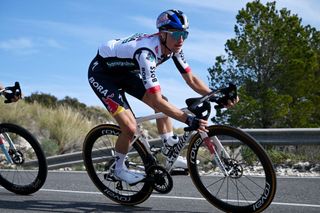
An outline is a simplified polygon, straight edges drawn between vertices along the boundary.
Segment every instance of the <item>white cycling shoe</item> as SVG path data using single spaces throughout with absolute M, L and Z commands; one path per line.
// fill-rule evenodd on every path
M 145 176 L 141 173 L 134 172 L 126 169 L 122 169 L 120 170 L 114 170 L 114 173 L 115 177 L 129 184 L 129 185 L 134 184 L 139 182 L 145 178 Z
M 179 168 L 186 169 L 188 168 L 187 163 L 187 159 L 185 157 L 179 156 L 178 157 L 173 165 L 173 168 Z

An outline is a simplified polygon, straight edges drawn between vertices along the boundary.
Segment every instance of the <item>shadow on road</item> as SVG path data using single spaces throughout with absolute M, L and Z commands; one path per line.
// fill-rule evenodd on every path
M 170 213 L 173 211 L 159 210 L 154 210 L 150 207 L 128 206 L 123 206 L 115 203 L 115 204 L 97 202 L 69 201 L 60 201 L 54 200 L 50 201 L 46 200 L 39 200 L 38 197 L 32 195 L 26 196 L 15 195 L 15 194 L 8 192 L 0 192 L 0 212 L 30 212 L 34 213 L 43 212 L 64 213 L 79 212 L 86 212 L 90 213 L 99 212 L 157 212 Z M 186 210 L 182 212 L 187 212 Z

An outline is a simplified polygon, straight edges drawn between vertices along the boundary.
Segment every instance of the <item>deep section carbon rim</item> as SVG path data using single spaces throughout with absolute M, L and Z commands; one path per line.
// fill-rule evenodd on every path
M 260 145 L 256 143 L 254 139 L 243 132 L 235 128 L 223 126 L 211 126 L 208 134 L 212 139 L 216 136 L 224 145 L 225 149 L 229 156 L 228 158 L 219 152 L 221 162 L 228 174 L 228 176 L 225 175 L 218 165 L 217 161 L 214 160 L 214 156 L 210 152 L 208 146 L 204 143 L 199 134 L 195 135 L 191 142 L 188 152 L 188 158 L 190 173 L 194 183 L 198 189 L 208 201 L 217 207 L 225 211 L 236 212 L 259 212 L 266 208 L 271 202 L 274 196 L 276 188 L 276 180 L 274 171 L 270 160 Z
M 111 125 L 100 125 L 89 132 L 84 142 L 83 151 L 84 162 L 88 173 L 91 179 L 100 191 L 107 197 L 116 202 L 126 205 L 135 205 L 140 203 L 147 199 L 152 194 L 152 186 L 144 181 L 132 186 L 124 182 L 117 179 L 113 174 L 114 164 L 115 160 L 114 155 L 114 146 L 120 132 L 119 126 Z M 147 160 L 146 153 L 140 142 L 136 142 L 129 152 L 125 161 L 126 165 L 129 170 L 145 174 L 145 164 Z
M 0 182 L 3 187 L 12 192 L 19 194 L 25 195 L 33 193 L 39 190 L 45 182 L 47 175 L 47 164 L 45 155 L 39 143 L 32 134 L 25 129 L 19 126 L 12 124 L 4 123 L 0 125 L 0 132 L 1 142 L 4 146 L 0 153 Z M 11 162 L 6 159 L 9 155 Z M 7 151 L 7 157 L 3 151 Z

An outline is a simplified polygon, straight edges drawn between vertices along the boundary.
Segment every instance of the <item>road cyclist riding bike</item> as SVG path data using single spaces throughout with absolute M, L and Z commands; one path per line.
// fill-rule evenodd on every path
M 139 173 L 128 170 L 125 161 L 129 146 L 137 130 L 137 125 L 134 114 L 131 110 L 124 93 L 127 93 L 147 104 L 157 112 L 161 112 L 168 116 L 157 120 L 157 126 L 159 133 L 164 145 L 163 154 L 170 160 L 169 151 L 179 141 L 176 135 L 174 135 L 171 121 L 169 117 L 173 118 L 186 124 L 192 129 L 202 132 L 206 132 L 207 121 L 203 119 L 199 119 L 182 111 L 170 103 L 165 96 L 162 95 L 160 84 L 156 75 L 156 68 L 167 60 L 172 58 L 176 67 L 189 87 L 201 95 L 205 95 L 210 93 L 211 89 L 193 73 L 184 56 L 182 48 L 184 42 L 188 36 L 189 21 L 184 13 L 178 10 L 172 9 L 162 13 L 157 17 L 156 25 L 159 31 L 153 35 L 138 33 L 125 38 L 111 40 L 101 45 L 98 50 L 97 54 L 90 64 L 88 74 L 88 79 L 91 87 L 102 102 L 115 119 L 119 125 L 121 132 L 116 142 L 115 149 L 116 161 L 114 174 L 117 178 L 130 184 L 136 183 L 146 178 Z M 187 160 L 179 156 L 175 163 L 176 167 L 182 167 L 187 168 Z M 236 98 L 225 102 L 226 107 L 233 106 L 238 100 L 238 96 Z
M 17 194 L 26 195 L 36 192 L 42 187 L 46 180 L 47 174 L 47 164 L 45 155 L 37 139 L 27 130 L 22 127 L 12 123 L 0 123 L 0 185 L 8 190 Z M 15 102 L 22 98 L 22 94 L 19 82 L 16 82 L 14 86 L 6 87 L 0 86 L 0 94 L 5 97 L 4 104 Z M 5 112 L 1 112 L 5 116 Z
M 118 178 L 115 174 L 115 163 L 117 159 L 115 152 L 115 143 L 120 136 L 121 131 L 118 125 L 110 124 L 102 124 L 95 127 L 87 134 L 83 144 L 83 159 L 88 175 L 97 188 L 107 197 L 114 201 L 123 205 L 137 205 L 148 199 L 154 190 L 162 194 L 168 194 L 173 188 L 172 170 L 175 162 L 182 150 L 187 146 L 187 151 L 186 155 L 190 177 L 197 189 L 209 203 L 226 212 L 237 212 L 242 213 L 261 212 L 269 206 L 275 196 L 276 188 L 276 177 L 271 160 L 261 145 L 252 137 L 240 129 L 230 126 L 216 124 L 208 126 L 206 131 L 197 131 L 192 127 L 185 127 L 183 135 L 179 138 L 179 142 L 170 149 L 168 161 L 164 163 L 160 147 L 156 141 L 149 141 L 140 124 L 146 121 L 168 117 L 162 113 L 157 113 L 136 118 L 137 126 L 137 131 L 127 153 L 124 163 L 129 170 L 146 177 L 137 183 L 128 183 Z M 199 119 L 208 120 L 212 107 L 209 101 L 217 103 L 216 108 L 223 108 L 226 104 L 226 100 L 237 99 L 237 89 L 235 85 L 229 83 L 229 87 L 217 89 L 200 98 L 190 98 L 186 100 L 187 108 L 180 109 L 185 113 L 195 116 Z

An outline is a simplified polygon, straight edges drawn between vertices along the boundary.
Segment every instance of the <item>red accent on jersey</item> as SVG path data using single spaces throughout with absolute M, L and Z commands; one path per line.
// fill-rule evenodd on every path
M 157 85 L 157 86 L 149 88 L 147 91 L 149 93 L 153 94 L 161 90 L 160 85 Z
M 120 105 L 111 99 L 109 98 L 102 98 L 103 102 L 106 103 L 108 110 L 108 111 L 112 113 L 112 114 L 116 112 L 119 106 Z
M 191 72 L 191 68 L 188 66 L 189 67 L 185 68 L 185 72 L 187 73 Z

